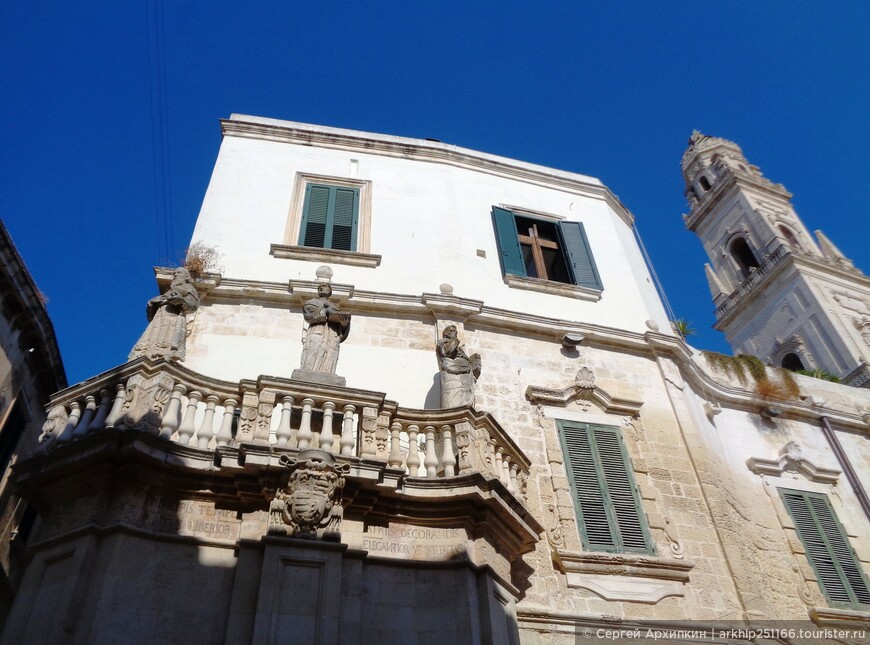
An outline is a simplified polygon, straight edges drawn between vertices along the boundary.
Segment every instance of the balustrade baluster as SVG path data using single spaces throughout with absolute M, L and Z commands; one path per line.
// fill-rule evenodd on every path
M 194 391 L 189 394 L 185 412 L 181 424 L 178 429 L 178 442 L 186 446 L 190 445 L 191 440 L 195 432 L 195 417 L 199 401 L 203 398 L 199 391 Z
M 403 463 L 403 458 L 400 447 L 400 436 L 402 428 L 401 424 L 399 422 L 395 422 L 391 425 L 390 432 L 391 436 L 390 449 L 388 460 L 388 465 L 394 467 L 401 467 Z
M 221 425 L 215 437 L 216 448 L 226 446 L 232 441 L 232 428 L 235 409 L 238 404 L 238 400 L 234 397 L 229 397 L 224 402 L 224 412 Z
M 355 410 L 355 406 L 351 405 L 345 405 L 343 409 L 342 432 L 340 442 L 340 453 L 343 455 L 352 455 L 354 446 L 353 427 L 353 417 Z
M 298 448 L 303 449 L 308 448 L 314 435 L 311 430 L 311 421 L 312 409 L 315 403 L 313 399 L 305 398 L 302 402 L 302 412 L 299 430 L 297 434 L 298 442 Z
M 87 395 L 85 398 L 85 407 L 80 420 L 77 424 L 72 434 L 73 438 L 77 439 L 81 438 L 87 434 L 88 426 L 94 417 L 96 409 L 95 397 L 92 395 Z
M 124 404 L 126 401 L 126 388 L 123 383 L 119 383 L 116 387 L 116 394 L 113 402 L 111 411 L 106 419 L 105 424 L 105 428 L 113 428 L 117 422 Z
M 507 488 L 508 482 L 508 478 L 504 462 L 504 447 L 497 447 L 495 458 L 496 462 L 496 474 L 503 485 L 504 484 Z
M 62 432 L 58 435 L 57 442 L 60 443 L 64 443 L 72 441 L 74 431 L 81 417 L 81 410 L 79 402 L 72 402 L 70 405 L 70 412 L 67 423 Z
M 104 428 L 110 405 L 111 399 L 108 390 L 104 389 L 100 391 L 101 400 L 96 415 L 87 428 L 87 432 L 89 433 L 98 431 Z
M 420 464 L 418 438 L 419 428 L 417 425 L 409 425 L 407 430 L 409 439 L 409 444 L 408 453 L 406 461 L 409 476 L 414 477 L 419 476 L 419 468 Z
M 294 400 L 292 396 L 284 396 L 282 399 L 282 407 L 279 425 L 276 431 L 277 447 L 283 448 L 294 447 L 290 445 L 293 435 L 291 427 L 292 405 Z
M 216 406 L 219 400 L 218 396 L 214 395 L 209 395 L 206 400 L 206 408 L 200 424 L 195 436 L 196 444 L 199 449 L 206 450 L 214 434 L 214 419 Z
M 511 493 L 516 495 L 519 491 L 519 487 L 517 479 L 518 469 L 518 464 L 511 460 L 510 466 L 509 477 L 509 482 L 508 489 Z
M 323 414 L 322 427 L 319 439 L 319 445 L 320 449 L 331 453 L 333 449 L 334 436 L 333 431 L 333 412 L 336 406 L 334 402 L 326 401 L 322 407 Z
M 164 413 L 159 431 L 159 437 L 169 441 L 179 425 L 181 398 L 186 392 L 187 388 L 182 384 L 177 384 L 174 388 L 169 402 Z
M 437 474 L 438 459 L 436 454 L 435 441 L 435 428 L 432 426 L 425 426 L 426 446 L 424 463 L 427 478 L 435 478 Z
M 443 450 L 441 462 L 443 466 L 445 477 L 451 477 L 455 475 L 456 458 L 454 454 L 452 436 L 452 428 L 448 425 L 441 426 Z

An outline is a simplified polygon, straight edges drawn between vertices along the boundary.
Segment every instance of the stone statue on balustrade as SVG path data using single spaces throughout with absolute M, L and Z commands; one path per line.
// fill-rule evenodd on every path
M 291 378 L 326 384 L 344 386 L 346 379 L 335 375 L 339 354 L 340 344 L 348 337 L 350 326 L 350 314 L 341 312 L 336 304 L 329 301 L 332 294 L 332 287 L 327 283 L 321 283 L 318 287 L 318 296 L 305 302 L 303 306 L 303 316 L 308 328 L 304 332 L 302 355 L 300 368 L 293 371 Z
M 188 316 L 196 311 L 199 305 L 199 297 L 189 272 L 184 268 L 178 268 L 174 272 L 170 287 L 166 292 L 149 300 L 146 307 L 146 313 L 149 324 L 145 331 L 130 353 L 128 361 L 144 356 L 153 359 L 163 359 L 183 361 L 185 357 L 185 343 L 188 332 L 187 326 Z
M 474 387 L 481 371 L 481 362 L 480 355 L 475 353 L 469 357 L 458 337 L 458 332 L 455 325 L 448 325 L 443 332 L 443 337 L 437 342 L 436 353 L 440 374 L 441 396 L 441 408 L 451 408 L 469 406 L 474 404 Z

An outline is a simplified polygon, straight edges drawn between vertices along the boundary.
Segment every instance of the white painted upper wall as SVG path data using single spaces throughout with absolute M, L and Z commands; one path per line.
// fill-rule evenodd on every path
M 334 271 L 333 282 L 351 284 L 362 290 L 405 294 L 438 293 L 440 283 L 452 284 L 456 296 L 481 300 L 490 306 L 642 332 L 648 319 L 654 319 L 664 331 L 669 328 L 667 318 L 636 243 L 631 226 L 632 217 L 597 179 L 457 148 L 446 144 L 235 115 L 225 126 L 226 132 L 192 239 L 216 246 L 223 255 L 223 277 L 276 282 L 294 279 L 313 280 L 320 261 L 277 259 L 270 255 L 270 244 L 284 244 L 297 172 L 371 181 L 371 253 L 383 256 L 377 269 L 329 263 Z M 503 279 L 491 213 L 492 205 L 508 205 L 583 223 L 604 287 L 601 301 L 594 302 L 507 287 Z M 250 130 L 239 134 L 238 124 L 252 124 Z M 319 143 L 304 145 L 314 138 Z

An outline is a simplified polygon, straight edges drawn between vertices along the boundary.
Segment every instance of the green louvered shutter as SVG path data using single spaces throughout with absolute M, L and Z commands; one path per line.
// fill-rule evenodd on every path
M 580 286 L 601 290 L 603 288 L 601 282 L 582 223 L 564 221 L 559 223 L 559 227 L 570 270 L 572 271 L 574 283 Z
M 515 218 L 511 211 L 499 207 L 493 206 L 492 212 L 503 273 L 526 277 L 526 272 L 517 232 Z
M 359 204 L 359 189 L 324 185 L 308 184 L 306 188 L 300 232 L 300 245 L 321 248 L 356 251 Z
M 780 494 L 793 521 L 798 535 L 805 548 L 807 557 L 816 573 L 823 592 L 831 605 L 853 607 L 870 606 L 870 588 L 845 534 L 826 496 L 818 493 L 780 489 Z
M 560 421 L 559 426 L 570 486 L 575 502 L 584 548 L 595 551 L 653 553 L 653 548 L 628 459 L 618 428 Z

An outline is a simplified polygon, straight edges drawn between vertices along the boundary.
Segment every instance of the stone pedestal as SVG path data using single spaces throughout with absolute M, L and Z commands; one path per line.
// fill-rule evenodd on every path
M 295 369 L 290 376 L 292 380 L 342 387 L 346 387 L 346 381 L 345 377 L 338 376 L 327 372 L 318 372 L 299 369 Z

